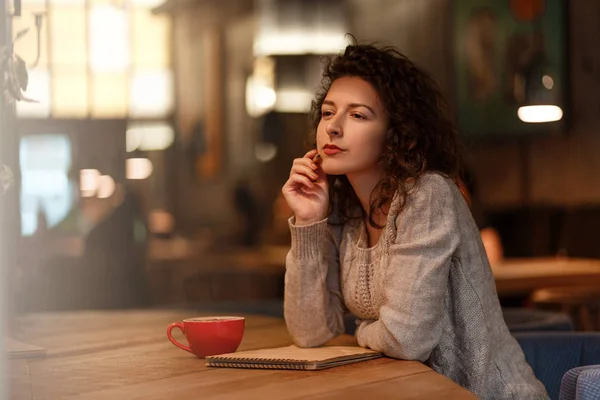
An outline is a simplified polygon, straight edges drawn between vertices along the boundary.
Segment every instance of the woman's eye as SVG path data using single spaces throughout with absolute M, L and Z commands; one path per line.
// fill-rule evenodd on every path
M 325 117 L 332 116 L 333 114 L 333 112 L 328 110 L 324 110 L 323 112 L 322 110 L 322 116 Z
M 354 113 L 356 114 L 352 114 L 353 117 L 357 119 L 366 119 L 366 117 L 360 114 Z

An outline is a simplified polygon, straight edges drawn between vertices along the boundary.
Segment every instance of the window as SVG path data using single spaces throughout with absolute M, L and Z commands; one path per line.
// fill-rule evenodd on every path
M 30 65 L 37 59 L 38 47 L 34 13 L 45 13 L 41 28 L 39 48 L 39 58 L 34 68 L 29 67 L 30 79 L 27 94 L 40 103 L 18 103 L 17 112 L 20 117 L 39 118 L 59 117 L 64 118 L 111 118 L 158 119 L 166 117 L 172 111 L 174 91 L 170 55 L 170 42 L 171 22 L 169 16 L 152 14 L 151 8 L 157 5 L 155 0 L 23 0 L 22 16 L 13 20 L 13 36 L 22 29 L 29 28 L 29 33 L 15 44 L 15 52 Z
M 20 142 L 20 158 L 22 179 L 21 192 L 21 206 L 22 236 L 32 235 L 38 228 L 39 216 L 43 216 L 48 228 L 53 227 L 63 220 L 71 209 L 73 196 L 73 186 L 68 177 L 68 173 L 71 166 L 71 143 L 68 136 L 60 134 L 42 134 L 23 137 Z

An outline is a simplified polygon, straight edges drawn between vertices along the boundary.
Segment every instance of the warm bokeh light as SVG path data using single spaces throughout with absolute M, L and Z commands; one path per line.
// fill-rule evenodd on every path
M 126 160 L 126 175 L 127 179 L 136 180 L 146 179 L 151 175 L 153 170 L 153 166 L 150 160 L 146 158 L 131 158 Z
M 168 115 L 171 111 L 173 107 L 173 79 L 171 71 L 167 69 L 158 69 L 154 70 L 138 71 L 132 75 L 130 82 L 129 114 L 134 117 L 163 117 Z
M 59 46 L 55 45 L 49 46 L 49 56 L 52 66 L 68 67 L 73 68 L 86 68 L 88 64 L 87 42 L 88 30 L 85 1 L 76 2 L 71 0 L 68 4 L 52 2 L 53 6 L 48 9 L 47 26 L 49 31 L 48 35 L 52 39 L 52 43 L 62 43 L 67 44 Z
M 168 68 L 170 64 L 171 39 L 170 35 L 171 27 L 171 19 L 166 15 L 157 15 L 152 13 L 149 8 L 139 7 L 136 5 L 131 15 L 132 33 L 131 49 L 132 51 L 132 66 L 136 69 L 140 69 L 152 67 L 163 68 Z
M 97 5 L 92 7 L 89 13 L 89 37 L 90 67 L 93 72 L 124 72 L 129 64 L 130 49 L 129 46 L 129 29 L 128 16 L 126 10 L 108 5 Z
M 549 90 L 551 90 L 554 86 L 554 81 L 552 77 L 548 75 L 544 75 L 542 78 L 542 83 L 545 88 Z
M 81 67 L 67 67 L 63 68 L 57 67 L 52 70 L 52 81 L 51 85 L 52 89 L 51 106 L 53 117 L 78 118 L 83 118 L 87 116 L 89 111 L 89 92 L 86 66 Z
M 255 156 L 258 161 L 265 163 L 271 161 L 277 155 L 278 149 L 276 145 L 272 143 L 266 142 L 260 142 L 255 145 Z
M 101 175 L 98 179 L 98 186 L 96 195 L 98 198 L 105 199 L 110 197 L 114 194 L 115 190 L 115 181 L 111 176 L 107 175 Z
M 172 214 L 164 210 L 160 209 L 155 209 L 150 212 L 148 219 L 148 228 L 150 232 L 155 233 L 159 233 L 166 234 L 172 232 L 174 227 L 175 222 Z
M 80 172 L 80 191 L 82 197 L 91 197 L 95 196 L 98 189 L 101 173 L 96 169 L 82 169 Z
M 276 101 L 276 94 L 274 89 L 263 82 L 261 82 L 251 75 L 247 80 L 246 87 L 246 110 L 248 114 L 253 117 L 259 117 L 272 109 Z
M 91 116 L 97 118 L 124 118 L 127 114 L 127 84 L 128 78 L 125 73 L 113 72 L 115 73 L 96 73 L 92 75 L 90 80 L 91 88 Z
M 258 56 L 271 55 L 281 55 L 304 54 L 312 53 L 313 54 L 322 54 L 337 53 L 347 45 L 348 43 L 343 33 L 335 34 L 325 34 L 310 32 L 298 31 L 300 32 L 272 33 L 266 33 L 258 37 L 254 44 L 254 54 Z
M 533 106 L 523 106 L 518 109 L 518 117 L 524 122 L 531 123 L 535 123 L 552 122 L 561 120 L 563 115 L 563 111 L 560 107 L 553 105 L 535 105 Z
M 275 60 L 271 57 L 256 57 L 253 63 L 253 70 L 252 75 L 247 78 L 245 91 L 246 101 L 246 112 L 252 117 L 260 117 L 273 109 L 276 100 L 275 85 L 275 71 L 276 65 Z
M 156 123 L 152 123 L 137 123 L 133 124 L 127 129 L 126 136 L 126 148 L 127 152 L 132 152 L 136 150 L 147 151 L 156 151 L 166 149 L 172 145 L 175 135 L 173 128 L 169 124 L 160 122 Z
M 277 90 L 277 97 L 274 109 L 279 112 L 301 113 L 308 112 L 313 98 L 313 93 L 307 89 L 303 88 L 282 88 Z
M 345 35 L 348 31 L 347 21 L 345 17 L 344 2 L 335 0 L 306 2 L 290 1 L 256 0 L 257 30 L 253 45 L 254 56 L 302 54 L 336 54 L 348 44 Z
M 156 7 L 164 3 L 164 0 L 132 0 L 133 5 L 136 6 L 140 6 L 151 9 L 152 8 Z

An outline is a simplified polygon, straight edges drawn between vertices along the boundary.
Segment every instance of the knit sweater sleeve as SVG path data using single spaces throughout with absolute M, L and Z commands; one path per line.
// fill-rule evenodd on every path
M 285 287 L 284 292 L 284 316 L 288 330 L 295 344 L 301 347 L 316 347 L 344 332 L 343 316 L 344 311 L 339 278 L 339 261 L 337 248 L 332 232 L 335 228 L 329 227 L 326 220 L 304 226 L 295 226 L 292 218 L 289 223 L 292 238 L 291 247 L 286 259 Z
M 442 318 L 452 256 L 457 249 L 459 238 L 457 227 L 457 216 L 451 182 L 439 175 L 431 175 L 422 177 L 418 190 L 408 196 L 404 208 L 395 220 L 397 233 L 394 241 L 389 245 L 389 261 L 383 282 L 384 303 L 381 307 L 378 321 L 361 321 L 356 334 L 359 345 L 384 352 L 388 356 L 401 359 L 425 361 L 439 341 L 442 334 Z

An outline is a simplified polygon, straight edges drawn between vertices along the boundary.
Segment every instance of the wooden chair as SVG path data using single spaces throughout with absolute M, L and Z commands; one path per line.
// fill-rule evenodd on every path
M 572 286 L 570 287 L 555 287 L 540 289 L 533 292 L 530 299 L 533 304 L 538 308 L 545 309 L 558 309 L 571 316 L 575 324 L 577 330 L 590 331 L 596 331 L 600 330 L 600 287 L 594 286 Z

